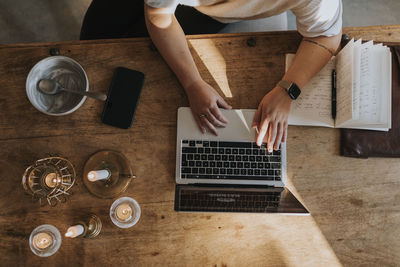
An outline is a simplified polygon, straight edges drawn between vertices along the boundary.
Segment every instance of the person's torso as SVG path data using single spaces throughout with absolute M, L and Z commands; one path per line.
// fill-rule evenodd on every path
M 197 10 L 222 22 L 232 22 L 242 20 L 250 20 L 264 18 L 276 15 L 310 2 L 311 1 L 297 0 L 178 0 L 180 4 L 192 6 L 196 8 Z

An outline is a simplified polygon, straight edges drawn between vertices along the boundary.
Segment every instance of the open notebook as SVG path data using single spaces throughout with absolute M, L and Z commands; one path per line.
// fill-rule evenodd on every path
M 364 43 L 360 40 L 355 41 L 353 39 L 336 55 L 328 63 L 302 90 L 300 97 L 292 103 L 289 118 L 289 125 L 319 126 L 341 128 L 349 128 L 388 131 L 391 127 L 391 53 L 389 48 L 380 44 L 374 45 L 372 41 Z M 336 119 L 332 118 L 332 78 L 332 70 L 336 71 L 336 108 Z M 286 70 L 294 59 L 295 54 L 286 54 Z

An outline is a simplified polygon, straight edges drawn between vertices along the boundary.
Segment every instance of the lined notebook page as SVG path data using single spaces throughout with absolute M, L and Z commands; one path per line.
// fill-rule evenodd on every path
M 339 54 L 337 59 L 338 81 L 338 109 L 340 109 L 336 123 L 336 127 L 387 131 L 390 126 L 391 89 L 389 86 L 391 79 L 390 58 L 390 50 L 381 44 L 373 45 L 372 41 L 361 44 L 360 40 L 353 42 L 353 39 Z M 352 72 L 348 72 L 348 64 L 353 56 L 352 81 L 351 85 L 349 80 Z M 349 117 L 350 111 L 348 99 L 352 99 L 352 118 Z M 347 86 L 351 86 L 352 85 L 352 96 L 346 94 L 349 92 Z M 353 46 L 353 55 L 347 48 Z
M 364 122 L 377 123 L 377 98 L 376 94 L 377 86 L 376 81 L 377 77 L 375 66 L 380 67 L 374 59 L 373 49 L 373 45 L 372 41 L 362 44 L 361 49 L 360 76 L 360 103 L 359 118 L 360 122 Z
M 325 67 L 305 85 L 299 97 L 299 98 L 292 102 L 291 105 L 288 123 L 292 125 L 318 126 L 333 127 L 334 123 L 331 112 L 331 95 L 332 77 L 331 79 L 332 70 L 335 69 L 335 60 L 334 58 L 329 61 Z M 295 54 L 286 54 L 286 72 L 294 58 Z
M 352 119 L 354 120 L 358 120 L 359 118 L 359 109 L 360 103 L 359 104 L 360 95 L 360 73 L 361 51 L 361 44 L 362 40 L 360 39 L 354 42 L 353 69 L 353 110 Z
M 337 114 L 336 118 L 335 127 L 340 127 L 344 123 L 352 119 L 353 111 L 353 59 L 354 39 L 352 39 L 339 53 L 336 57 L 337 85 Z

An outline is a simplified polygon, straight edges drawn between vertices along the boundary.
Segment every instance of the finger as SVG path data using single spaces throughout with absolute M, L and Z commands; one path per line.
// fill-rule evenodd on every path
M 205 113 L 207 116 L 208 121 L 215 126 L 220 127 L 225 127 L 226 125 L 226 123 L 219 121 L 214 115 L 211 111 L 212 110 L 207 110 L 207 112 Z
M 262 122 L 259 128 L 259 131 L 257 137 L 256 142 L 258 146 L 261 146 L 262 143 L 266 136 L 267 138 L 268 136 L 268 129 L 270 126 L 270 122 L 269 120 L 265 118 Z
M 222 114 L 221 110 L 217 107 L 214 107 L 210 108 L 210 109 L 212 113 L 218 121 L 222 122 L 223 124 L 227 124 L 229 122 L 226 117 Z
M 206 133 L 206 129 L 202 124 L 201 120 L 197 115 L 193 114 L 195 121 L 196 121 L 199 128 L 202 133 L 204 134 Z
M 273 146 L 276 138 L 277 130 L 277 124 L 273 122 L 271 122 L 269 128 L 269 135 L 267 141 L 268 152 L 272 152 L 273 150 Z
M 206 126 L 210 131 L 211 132 L 215 135 L 218 136 L 217 130 L 216 129 L 212 123 L 211 125 L 211 122 L 205 117 L 203 117 L 199 120 L 201 120 L 202 124 Z
M 283 124 L 282 123 L 278 123 L 277 132 L 276 138 L 274 144 L 274 150 L 278 150 L 279 148 L 279 146 L 281 142 L 284 130 Z
M 287 138 L 287 134 L 288 128 L 287 123 L 284 124 L 283 133 L 282 140 L 280 141 L 285 142 L 286 142 Z
M 259 128 L 260 128 L 259 125 L 261 117 L 261 111 L 262 111 L 261 107 L 259 107 L 256 112 L 254 116 L 252 124 L 252 128 L 258 127 Z
M 225 109 L 232 109 L 232 106 L 231 106 L 221 97 L 217 99 L 217 103 L 219 107 L 221 107 Z

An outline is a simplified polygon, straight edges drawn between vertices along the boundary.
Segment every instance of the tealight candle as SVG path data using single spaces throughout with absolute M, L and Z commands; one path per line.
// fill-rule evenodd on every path
M 116 207 L 116 217 L 122 221 L 129 220 L 132 215 L 132 209 L 130 205 L 126 203 L 122 203 Z
M 65 237 L 74 238 L 79 236 L 83 234 L 84 232 L 84 226 L 79 224 L 77 225 L 75 225 L 68 228 L 66 233 L 65 236 Z
M 53 172 L 52 173 L 48 173 L 45 177 L 45 182 L 46 186 L 50 187 L 51 188 L 57 187 L 56 186 L 58 181 L 57 176 L 57 174 Z
M 121 197 L 113 202 L 110 208 L 110 217 L 113 223 L 117 226 L 121 228 L 128 228 L 133 226 L 138 222 L 140 217 L 141 211 L 140 207 L 136 200 L 132 198 L 128 197 Z
M 57 252 L 60 247 L 62 239 L 60 233 L 57 228 L 51 225 L 47 224 L 43 224 L 35 228 L 31 233 L 29 239 L 29 245 L 32 252 L 36 255 L 42 257 L 47 257 L 52 255 Z
M 45 249 L 49 247 L 53 242 L 53 238 L 49 234 L 44 232 L 40 232 L 33 236 L 33 245 L 38 249 Z
M 92 182 L 94 182 L 100 180 L 108 179 L 110 175 L 110 174 L 109 170 L 105 169 L 104 170 L 100 170 L 90 171 L 87 176 L 88 180 Z

